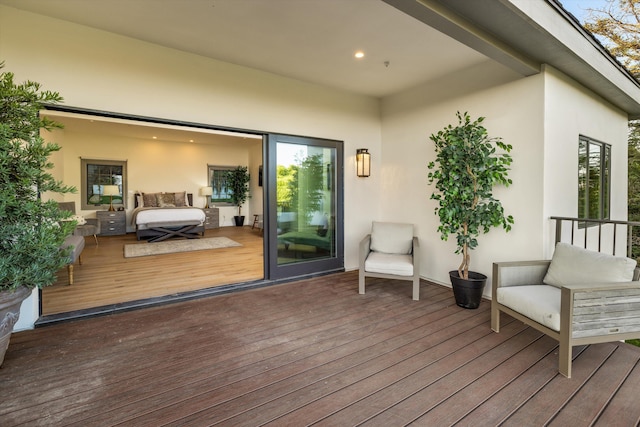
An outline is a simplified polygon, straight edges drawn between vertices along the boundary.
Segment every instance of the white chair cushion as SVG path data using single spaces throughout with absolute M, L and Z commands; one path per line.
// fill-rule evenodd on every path
M 413 260 L 411 255 L 405 255 L 389 254 L 378 252 L 370 252 L 370 253 L 365 261 L 365 271 L 367 272 L 389 274 L 403 276 L 413 276 Z
M 545 285 L 526 285 L 524 286 L 512 286 L 502 287 L 497 289 L 497 301 L 501 304 L 508 307 L 521 314 L 553 330 L 560 331 L 560 317 L 561 291 L 558 287 Z
M 414 233 L 413 224 L 382 222 L 372 222 L 371 243 L 370 247 L 372 251 L 390 254 L 411 254 L 412 248 L 412 241 Z
M 632 280 L 637 261 L 624 257 L 620 257 L 588 250 L 565 243 L 557 243 L 551 262 L 543 282 L 548 285 L 559 287 L 565 285 L 585 283 L 601 283 L 627 282 Z

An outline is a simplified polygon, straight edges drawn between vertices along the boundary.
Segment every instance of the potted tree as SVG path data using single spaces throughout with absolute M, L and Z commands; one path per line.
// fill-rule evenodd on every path
M 235 226 L 243 226 L 244 222 L 244 216 L 241 215 L 241 206 L 249 198 L 249 187 L 250 175 L 246 166 L 238 166 L 226 173 L 226 184 L 232 204 L 238 207 L 238 215 L 234 216 Z
M 50 130 L 61 126 L 48 118 L 39 116 L 39 111 L 47 104 L 59 103 L 63 100 L 57 92 L 40 91 L 40 84 L 30 81 L 20 84 L 14 83 L 14 74 L 1 71 L 0 76 L 0 365 L 2 364 L 13 328 L 18 319 L 21 304 L 34 288 L 52 284 L 56 279 L 56 272 L 66 264 L 70 250 L 62 251 L 60 246 L 73 229 L 75 221 L 60 221 L 68 217 L 71 213 L 59 210 L 56 201 L 43 202 L 39 196 L 44 192 L 67 193 L 75 190 L 57 181 L 46 171 L 53 167 L 48 158 L 51 153 L 60 149 L 57 145 L 45 142 L 40 135 L 40 129 Z M 0 63 L 1 70 L 4 64 Z
M 480 273 L 469 271 L 471 257 L 469 252 L 478 246 L 477 236 L 481 233 L 486 233 L 493 227 L 502 226 L 508 233 L 514 221 L 511 215 L 505 216 L 502 204 L 493 197 L 493 185 L 498 184 L 508 186 L 513 182 L 507 176 L 513 158 L 508 154 L 513 147 L 503 142 L 501 138 L 489 137 L 486 129 L 482 125 L 484 116 L 472 121 L 468 114 L 457 112 L 458 126 L 449 125 L 437 133 L 430 136 L 435 145 L 436 160 L 428 165 L 429 172 L 428 176 L 429 184 L 435 183 L 435 189 L 430 198 L 438 202 L 435 212 L 440 220 L 438 231 L 445 242 L 451 234 L 456 235 L 457 246 L 455 253 L 463 255 L 459 269 L 449 272 L 457 305 L 467 308 L 477 308 L 480 303 L 487 277 Z

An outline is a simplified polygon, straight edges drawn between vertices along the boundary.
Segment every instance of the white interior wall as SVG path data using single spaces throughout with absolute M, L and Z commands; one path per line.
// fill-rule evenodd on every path
M 262 189 L 257 185 L 257 169 L 262 159 L 254 154 L 262 155 L 262 141 L 258 139 L 248 139 L 241 142 L 231 141 L 225 142 L 226 138 L 221 136 L 216 144 L 182 143 L 149 139 L 148 140 L 115 135 L 106 135 L 99 132 L 75 132 L 68 129 L 54 131 L 56 142 L 62 147 L 56 158 L 54 175 L 67 184 L 76 186 L 78 193 L 64 195 L 63 201 L 75 201 L 78 212 L 88 218 L 95 218 L 95 210 L 80 210 L 81 202 L 81 174 L 80 159 L 102 159 L 127 161 L 127 231 L 132 232 L 136 230 L 131 224 L 131 216 L 134 206 L 134 193 L 139 192 L 172 192 L 185 191 L 193 194 L 194 206 L 204 207 L 206 201 L 199 193 L 199 189 L 207 185 L 207 165 L 226 166 L 248 166 L 252 174 L 250 190 L 252 194 L 259 203 Z M 237 214 L 237 207 L 220 207 L 220 226 L 233 226 L 233 216 Z M 248 201 L 243 207 L 242 214 L 249 218 L 256 211 Z
M 250 185 L 250 198 L 248 202 L 250 215 L 245 220 L 245 224 L 251 225 L 253 221 L 253 214 L 263 214 L 264 210 L 264 187 L 259 186 L 259 167 L 264 164 L 263 160 L 262 143 L 261 139 L 258 144 L 253 144 L 251 149 L 249 151 L 249 161 L 250 167 L 249 171 L 251 176 Z
M 15 73 L 16 81 L 32 80 L 40 82 L 45 89 L 58 91 L 65 99 L 65 104 L 76 107 L 230 127 L 339 140 L 344 141 L 345 163 L 345 268 L 357 268 L 357 244 L 373 218 L 378 217 L 379 176 L 363 181 L 350 172 L 357 148 L 366 147 L 379 154 L 381 144 L 379 99 L 356 95 L 190 54 L 0 5 L 0 57 L 6 62 L 5 70 Z M 37 319 L 37 313 L 23 311 L 18 329 L 30 326 Z M 380 170 L 381 157 L 373 159 L 373 170 Z

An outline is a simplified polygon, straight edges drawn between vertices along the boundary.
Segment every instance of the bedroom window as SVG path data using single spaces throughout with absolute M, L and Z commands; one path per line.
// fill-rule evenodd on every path
M 208 181 L 213 190 L 209 204 L 220 205 L 232 205 L 227 186 L 225 176 L 226 172 L 235 168 L 234 166 L 224 166 L 208 165 Z
M 590 219 L 608 219 L 610 214 L 610 192 L 611 184 L 610 180 L 611 172 L 611 146 L 584 136 L 580 136 L 579 143 L 578 188 L 579 199 L 578 202 L 578 217 Z
M 113 204 L 117 207 L 121 206 L 126 208 L 126 198 L 123 196 L 126 194 L 127 174 L 127 161 L 92 159 L 81 159 L 81 208 L 84 210 L 93 210 L 104 207 L 108 207 L 110 203 L 111 197 L 103 194 L 105 185 L 114 185 L 118 186 L 119 192 L 118 196 L 113 196 Z

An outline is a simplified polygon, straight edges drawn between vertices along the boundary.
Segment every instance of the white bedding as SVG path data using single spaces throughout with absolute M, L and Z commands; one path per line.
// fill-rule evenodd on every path
M 199 208 L 189 207 L 177 207 L 155 208 L 138 208 L 134 210 L 132 220 L 136 225 L 136 229 L 141 230 L 161 226 L 168 226 L 192 223 L 198 225 L 202 225 L 205 221 L 205 214 L 203 210 Z

